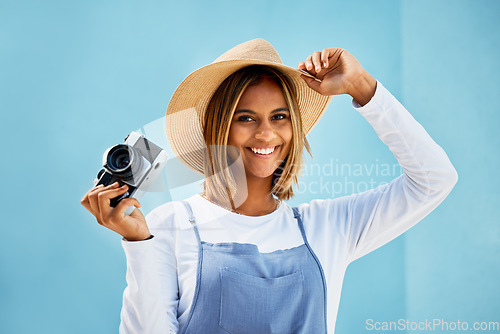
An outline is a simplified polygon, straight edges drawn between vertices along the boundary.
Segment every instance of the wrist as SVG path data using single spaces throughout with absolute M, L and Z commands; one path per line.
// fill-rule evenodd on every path
M 365 69 L 351 82 L 348 93 L 350 96 L 362 106 L 368 103 L 375 94 L 376 86 L 376 81 Z

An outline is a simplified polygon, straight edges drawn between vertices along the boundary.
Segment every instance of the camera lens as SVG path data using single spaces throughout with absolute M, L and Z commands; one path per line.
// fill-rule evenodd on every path
M 133 159 L 134 151 L 133 153 L 133 148 L 127 145 L 121 144 L 115 146 L 108 152 L 107 161 L 107 165 L 110 170 L 115 173 L 120 172 L 130 166 L 130 163 Z
M 118 178 L 125 179 L 133 177 L 133 174 L 141 170 L 142 168 L 142 160 L 140 154 L 131 146 L 124 144 L 120 144 L 115 146 L 108 150 L 106 161 L 106 166 L 109 171 Z
M 130 163 L 130 154 L 129 156 L 128 152 L 121 152 L 118 154 L 116 154 L 115 160 L 116 166 L 118 169 L 122 169 L 127 167 Z

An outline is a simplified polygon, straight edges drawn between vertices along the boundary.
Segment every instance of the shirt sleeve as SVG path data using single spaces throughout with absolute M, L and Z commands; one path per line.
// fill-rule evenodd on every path
M 403 169 L 404 173 L 389 183 L 368 191 L 350 196 L 347 202 L 347 215 L 348 219 L 346 229 L 349 262 L 351 262 L 372 251 L 400 235 L 422 219 L 441 203 L 451 191 L 458 179 L 457 173 L 443 149 L 435 143 L 424 129 L 387 89 L 378 81 L 376 91 L 369 103 L 362 107 L 353 99 L 353 106 L 372 126 L 383 143 L 388 146 Z
M 146 218 L 151 233 L 154 237 L 148 240 L 130 242 L 122 239 L 122 243 L 127 259 L 127 271 L 126 276 L 127 286 L 123 295 L 123 304 L 121 312 L 120 334 L 145 333 L 177 333 L 178 329 L 177 315 L 178 297 L 177 267 L 174 251 L 174 245 L 173 228 L 169 228 L 165 221 L 173 218 L 169 216 L 160 218 L 152 211 Z

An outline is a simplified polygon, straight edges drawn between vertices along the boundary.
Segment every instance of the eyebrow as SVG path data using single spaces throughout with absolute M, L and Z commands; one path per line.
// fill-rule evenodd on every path
M 244 113 L 257 114 L 253 111 L 248 109 L 239 109 L 235 111 L 235 115 L 239 113 Z M 284 111 L 289 112 L 288 108 L 277 108 L 270 112 L 273 113 Z

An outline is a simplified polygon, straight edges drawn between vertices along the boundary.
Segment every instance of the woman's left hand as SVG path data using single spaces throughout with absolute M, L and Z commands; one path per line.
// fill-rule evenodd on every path
M 310 87 L 322 95 L 330 95 L 349 94 L 361 105 L 366 104 L 374 96 L 376 85 L 376 81 L 361 65 L 357 59 L 346 50 L 339 48 L 327 48 L 322 51 L 317 51 L 307 57 L 306 61 L 298 63 L 298 69 L 305 71 L 320 80 L 318 81 L 306 75 L 301 76 Z

